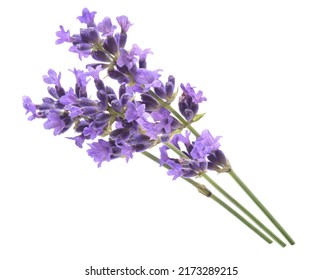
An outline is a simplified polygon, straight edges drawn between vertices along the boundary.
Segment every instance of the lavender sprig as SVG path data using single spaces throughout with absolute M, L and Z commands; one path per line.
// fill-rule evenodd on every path
M 132 24 L 126 16 L 117 17 L 118 28 L 108 16 L 96 25 L 95 18 L 96 12 L 90 12 L 86 7 L 77 19 L 86 26 L 73 35 L 61 25 L 57 34 L 56 44 L 70 44 L 69 51 L 77 54 L 80 60 L 92 58 L 93 62 L 86 65 L 86 69 L 71 69 L 76 79 L 75 86 L 65 89 L 61 83 L 61 74 L 50 69 L 43 79 L 48 86 L 48 96 L 43 98 L 42 103 L 34 104 L 28 96 L 23 96 L 23 104 L 29 120 L 44 119 L 44 129 L 53 129 L 54 135 L 60 135 L 73 128 L 77 135 L 67 136 L 81 149 L 86 142 L 89 147 L 87 153 L 100 167 L 103 162 L 125 157 L 128 162 L 137 151 L 143 153 L 151 159 L 157 161 L 147 150 L 161 144 L 159 164 L 168 168 L 168 173 L 175 179 L 180 177 L 197 187 L 204 195 L 210 193 L 205 187 L 190 178 L 202 176 L 270 236 L 282 246 L 286 245 L 245 208 L 219 186 L 207 175 L 207 171 L 228 172 L 244 189 L 264 212 L 264 207 L 233 171 L 229 162 L 220 148 L 219 137 L 213 137 L 209 131 L 205 129 L 200 135 L 191 124 L 200 119 L 205 114 L 198 114 L 200 103 L 206 101 L 202 91 L 196 91 L 189 83 L 179 85 L 182 92 L 178 99 L 179 114 L 172 106 L 178 92 L 175 87 L 175 78 L 171 74 L 165 82 L 161 80 L 160 69 L 151 70 L 147 69 L 147 56 L 152 53 L 150 49 L 142 49 L 136 44 L 126 49 L 128 32 Z M 237 217 L 259 235 L 258 231 L 226 204 L 211 194 L 212 198 Z M 91 98 L 89 92 L 89 83 L 93 83 L 96 89 L 96 98 Z M 119 85 L 116 91 L 108 84 L 111 79 L 116 81 Z M 169 157 L 168 149 L 173 150 L 180 158 Z M 189 130 L 195 137 L 194 141 L 190 140 L 190 133 L 184 130 Z M 270 220 L 277 226 L 275 219 Z M 288 234 L 280 227 L 281 232 Z M 268 238 L 260 235 L 268 242 Z M 293 240 L 288 239 L 291 244 Z

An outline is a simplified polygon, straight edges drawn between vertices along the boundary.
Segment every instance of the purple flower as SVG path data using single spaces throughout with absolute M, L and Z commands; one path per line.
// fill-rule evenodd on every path
M 36 115 L 36 108 L 35 104 L 33 104 L 32 100 L 27 96 L 23 96 L 23 106 L 26 110 L 26 114 L 30 113 L 29 112 L 33 114 L 27 118 L 29 119 L 27 120 L 31 120 L 35 119 Z
M 80 148 L 84 147 L 83 146 L 83 144 L 85 140 L 85 138 L 83 134 L 73 137 L 67 137 L 67 139 L 69 139 L 74 140 L 76 145 Z
M 215 151 L 219 149 L 220 145 L 220 143 L 218 142 L 221 137 L 222 136 L 218 136 L 214 138 L 209 131 L 210 130 L 203 130 L 201 134 L 197 139 L 194 144 L 194 146 L 190 154 L 193 158 L 194 159 L 202 159 L 204 160 L 206 156 L 207 156 L 213 151 Z
M 80 107 L 74 106 L 68 106 L 68 110 L 70 111 L 70 116 L 71 118 L 75 118 L 82 115 L 83 113 L 82 109 Z
M 126 159 L 126 163 L 127 162 L 131 159 L 133 158 L 133 153 L 134 151 L 132 147 L 124 143 L 122 143 L 121 147 L 121 151 L 122 157 L 123 155 Z
M 149 54 L 153 54 L 153 53 L 150 49 L 146 49 L 142 50 L 138 45 L 134 44 L 131 51 L 135 52 L 136 54 L 137 55 L 138 55 L 140 60 L 146 60 L 147 55 Z
M 134 55 L 133 53 L 129 53 L 125 50 L 124 49 L 120 49 L 119 52 L 120 52 L 120 56 L 118 57 L 117 64 L 120 67 L 126 66 L 129 70 L 133 67 L 134 67 L 138 60 Z
M 186 149 L 192 145 L 189 138 L 190 137 L 190 133 L 187 129 L 185 132 L 185 136 L 180 133 L 179 134 L 175 134 L 172 139 L 171 142 L 176 148 L 180 149 L 179 143 L 177 142 L 181 142 L 185 144 Z
M 77 70 L 75 67 L 74 70 L 69 70 L 73 73 L 74 73 L 77 83 L 80 87 L 86 87 L 86 86 L 89 81 L 88 79 L 87 81 L 88 74 L 89 76 L 88 72 L 84 72 L 83 70 Z
M 87 67 L 88 73 L 88 75 L 94 78 L 94 80 L 100 80 L 100 79 L 99 75 L 102 69 L 102 67 L 103 66 L 100 65 L 96 66 L 96 68 L 94 68 L 90 66 Z
M 203 92 L 199 90 L 197 93 L 195 92 L 193 87 L 188 83 L 187 82 L 186 87 L 182 84 L 180 86 L 184 93 L 185 94 L 193 98 L 193 102 L 197 104 L 207 100 L 206 97 L 203 97 Z
M 57 74 L 53 69 L 49 69 L 48 72 L 48 77 L 47 75 L 43 75 L 43 81 L 48 84 L 53 84 L 59 87 L 61 87 L 60 82 L 61 77 L 61 73 L 60 72 L 57 76 Z
M 167 171 L 167 174 L 171 176 L 173 176 L 173 180 L 177 179 L 177 178 L 182 176 L 183 174 L 182 170 L 182 166 L 178 163 L 175 162 L 171 160 L 169 160 L 165 163 L 171 167 L 171 169 Z
M 83 23 L 87 24 L 88 27 L 93 26 L 95 26 L 94 20 L 96 12 L 95 11 L 91 12 L 86 8 L 85 7 L 82 11 L 82 16 L 78 16 L 77 19 L 79 19 L 81 23 Z
M 128 17 L 126 16 L 120 16 L 116 18 L 118 23 L 121 28 L 121 32 L 123 33 L 127 33 L 127 32 L 131 25 L 132 25 L 128 19 Z
M 125 117 L 128 122 L 130 122 L 142 117 L 145 112 L 145 105 L 143 104 L 131 102 L 128 102 L 127 104 L 127 108 L 125 113 Z
M 167 153 L 168 147 L 164 145 L 163 146 L 159 148 L 160 152 L 160 166 L 161 166 L 167 163 L 168 159 L 169 160 L 171 159 L 169 158 Z
M 75 104 L 77 101 L 77 96 L 76 96 L 74 91 L 71 87 L 68 92 L 66 94 L 59 98 L 59 101 L 64 105 Z
M 69 51 L 75 53 L 77 53 L 80 60 L 82 60 L 83 57 L 86 58 L 91 55 L 91 51 L 90 49 L 84 50 L 81 49 L 79 45 L 82 45 L 80 44 L 76 45 L 74 45 L 69 48 Z M 91 48 L 91 45 L 90 44 L 86 44 L 90 47 L 88 48 Z
M 109 17 L 105 17 L 102 22 L 98 23 L 98 27 L 97 25 L 98 30 L 102 33 L 103 36 L 106 36 L 113 35 L 114 31 L 117 27 L 114 25 L 112 25 L 111 19 Z
M 188 122 L 191 122 L 196 114 L 197 114 L 199 108 L 198 104 L 205 100 L 207 99 L 201 95 L 204 93 L 201 90 L 196 93 L 189 83 L 187 83 L 186 87 L 182 84 L 180 85 L 183 91 L 182 95 L 179 98 L 179 104 L 178 102 L 179 109 L 181 113 L 185 118 Z
M 47 116 L 47 120 L 44 124 L 44 128 L 47 129 L 54 129 L 54 134 L 55 136 L 60 134 L 62 132 L 65 127 L 65 123 L 61 118 L 58 112 L 56 111 L 51 111 Z
M 163 129 L 167 134 L 171 133 L 172 129 L 172 126 L 171 126 L 173 119 L 170 115 L 170 113 L 167 109 L 163 108 L 158 109 L 160 110 L 154 111 L 151 114 L 155 122 L 158 122 L 155 128 L 156 129 L 161 132 L 162 132 Z
M 145 134 L 151 138 L 152 139 L 157 140 L 160 133 L 160 131 L 156 128 L 156 124 L 154 123 L 149 122 L 146 117 L 142 117 L 136 120 L 136 121 L 141 127 L 145 132 Z
M 83 130 L 83 135 L 90 138 L 92 140 L 99 136 L 103 133 L 105 126 L 99 125 L 94 121 L 92 121 L 89 126 L 85 127 Z
M 134 76 L 134 79 L 137 84 L 141 86 L 144 86 L 144 89 L 147 90 L 151 88 L 152 87 L 160 87 L 162 84 L 158 77 L 162 76 L 157 72 L 161 70 L 158 70 L 152 71 L 142 68 L 138 68 Z
M 111 160 L 112 150 L 110 143 L 102 139 L 99 139 L 98 142 L 94 142 L 90 144 L 88 144 L 90 147 L 91 148 L 87 150 L 88 155 L 93 158 L 94 161 L 98 163 L 98 168 L 99 166 L 100 168 L 103 161 L 107 161 L 109 162 Z
M 72 40 L 70 36 L 70 32 L 69 30 L 65 31 L 63 26 L 61 24 L 60 26 L 60 31 L 58 31 L 57 30 L 56 35 L 58 38 L 55 42 L 56 44 L 60 44 L 66 42 L 70 42 L 68 43 L 72 42 Z

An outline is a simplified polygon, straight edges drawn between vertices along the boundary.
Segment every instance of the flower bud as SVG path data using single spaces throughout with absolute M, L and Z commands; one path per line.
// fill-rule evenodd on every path
M 99 35 L 96 28 L 92 27 L 90 27 L 86 29 L 81 29 L 80 32 L 80 37 L 83 43 L 90 43 L 95 44 L 100 40 Z
M 119 95 L 119 98 L 121 98 L 124 93 L 125 95 L 126 91 L 126 85 L 125 84 L 121 84 L 119 88 L 119 93 L 118 91 Z
M 153 111 L 159 107 L 159 103 L 150 95 L 146 93 L 142 93 L 141 96 L 142 104 L 145 104 L 145 108 L 147 112 L 151 112 Z
M 96 114 L 97 112 L 98 114 L 98 107 L 96 106 L 85 106 L 87 107 L 83 107 L 82 110 L 83 115 L 88 116 L 92 116 Z
M 112 109 L 117 112 L 121 112 L 122 110 L 122 106 L 119 100 L 117 99 L 113 100 L 112 100 L 110 104 L 111 104 Z
M 97 124 L 106 123 L 108 122 L 111 117 L 109 114 L 105 113 L 101 113 L 103 112 L 96 114 L 95 116 L 95 120 L 94 120 Z
M 75 127 L 75 131 L 79 133 L 82 133 L 84 129 L 85 128 L 89 126 L 89 125 L 88 121 L 82 120 L 80 121 L 79 121 Z
M 127 129 L 123 128 L 119 128 L 114 130 L 110 133 L 110 137 L 113 141 L 114 139 L 116 143 L 124 142 L 125 141 L 129 138 L 130 134 L 130 131 Z
M 110 62 L 111 60 L 107 54 L 100 50 L 95 50 L 97 51 L 92 51 L 91 55 L 93 59 L 98 60 L 96 61 L 106 62 Z
M 77 50 L 83 52 L 83 51 L 87 51 L 92 49 L 92 45 L 88 43 L 80 43 L 76 45 Z
M 184 93 L 180 96 L 179 101 L 179 110 L 180 112 L 189 123 L 194 117 L 197 114 L 198 110 L 199 107 L 197 103 L 193 102 L 192 97 Z
M 154 91 L 156 94 L 157 95 L 161 98 L 164 99 L 166 98 L 166 93 L 164 88 L 163 86 L 161 87 L 154 88 Z
M 116 55 L 118 52 L 118 46 L 116 41 L 114 37 L 110 35 L 104 40 L 103 44 L 103 48 L 110 53 L 114 55 Z
M 100 79 L 95 79 L 94 82 L 96 87 L 98 91 L 103 90 L 103 91 L 105 90 L 105 86 L 104 82 Z
M 126 44 L 127 40 L 127 35 L 126 33 L 122 33 L 120 34 L 119 35 L 119 46 L 120 48 L 124 48 Z
M 129 78 L 127 78 L 124 74 L 119 71 L 115 70 L 112 70 L 108 71 L 108 74 L 110 78 L 117 80 L 120 84 L 125 83 L 127 84 L 129 82 Z
M 85 98 L 83 97 L 79 99 L 79 104 L 81 107 L 92 106 L 97 106 L 97 102 L 88 98 Z
M 208 155 L 207 159 L 209 160 L 207 168 L 210 170 L 213 170 L 219 172 L 225 172 L 229 171 L 231 167 L 229 162 L 224 154 L 221 150 L 217 149 Z

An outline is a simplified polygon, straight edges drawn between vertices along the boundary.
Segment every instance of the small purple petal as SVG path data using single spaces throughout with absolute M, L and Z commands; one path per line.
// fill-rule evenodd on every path
M 109 17 L 105 17 L 102 22 L 98 23 L 98 30 L 103 34 L 101 35 L 106 36 L 113 35 L 114 31 L 117 27 L 114 25 L 112 25 L 111 19 Z
M 161 70 L 159 70 L 151 71 L 146 69 L 140 68 L 138 68 L 134 76 L 134 79 L 137 84 L 145 87 L 146 90 L 152 87 L 160 87 L 162 84 L 159 78 L 161 75 L 157 73 Z
M 132 147 L 124 143 L 123 144 L 121 150 L 121 154 L 126 158 L 126 162 L 130 162 L 128 161 L 133 158 L 133 153 L 134 151 Z
M 33 114 L 27 118 L 29 119 L 27 120 L 31 120 L 35 119 L 36 115 L 36 107 L 34 103 L 32 101 L 28 96 L 23 96 L 23 106 L 26 110 L 26 114 L 31 113 Z
M 77 53 L 80 60 L 82 60 L 83 57 L 88 58 L 86 57 L 90 56 L 91 52 L 90 50 L 85 50 L 83 51 L 78 48 L 77 45 L 74 45 L 70 47 L 69 50 L 70 52 Z
M 60 44 L 66 42 L 72 42 L 72 40 L 70 36 L 70 32 L 69 30 L 65 31 L 63 26 L 61 24 L 60 26 L 60 31 L 58 31 L 57 30 L 56 35 L 58 38 L 55 42 L 56 44 Z
M 47 121 L 44 124 L 44 128 L 47 129 L 54 129 L 54 134 L 55 136 L 60 134 L 63 130 L 65 128 L 65 124 L 63 120 L 60 117 L 59 113 L 55 112 L 57 111 L 53 111 L 49 113 L 47 117 Z
M 159 148 L 160 152 L 160 166 L 161 166 L 167 163 L 167 161 L 171 158 L 169 158 L 167 153 L 168 147 L 164 145 L 165 146 L 163 146 Z
M 161 132 L 163 128 L 167 134 L 168 133 L 169 134 L 172 130 L 171 124 L 172 124 L 173 119 L 170 115 L 170 113 L 167 109 L 163 108 L 158 109 L 160 110 L 154 111 L 151 114 L 152 118 L 153 116 L 154 121 L 158 122 L 156 126 L 156 129 Z
M 172 139 L 171 142 L 176 148 L 180 149 L 180 147 L 178 143 L 179 142 L 183 142 L 186 147 L 186 148 L 191 145 L 190 138 L 189 140 L 190 133 L 187 129 L 185 132 L 185 136 L 184 136 L 181 134 L 175 134 Z
M 89 81 L 88 79 L 87 81 L 88 74 L 89 76 L 88 72 L 84 72 L 83 70 L 77 70 L 75 67 L 74 70 L 72 70 L 70 69 L 71 72 L 74 73 L 75 77 L 77 82 L 80 87 L 86 87 L 86 86 Z
M 90 149 L 87 150 L 88 155 L 93 158 L 94 161 L 98 163 L 98 167 L 101 167 L 102 162 L 105 161 L 110 161 L 111 159 L 112 152 L 112 148 L 109 142 L 102 140 L 104 139 L 99 139 L 98 142 L 94 142 L 91 144 L 89 144 L 90 148 Z
M 76 145 L 80 148 L 82 148 L 84 143 L 85 139 L 84 135 L 81 134 L 81 135 L 73 137 L 67 137 L 67 139 L 69 139 L 74 140 Z
M 69 107 L 68 109 L 70 112 L 70 116 L 71 118 L 75 118 L 83 114 L 83 112 L 81 108 L 74 106 Z
M 139 118 L 143 117 L 142 116 L 145 112 L 145 105 L 143 104 L 136 103 L 136 104 L 133 102 L 128 102 L 127 105 L 127 107 L 125 115 L 126 120 L 129 122 L 136 120 Z
M 48 84 L 53 84 L 59 87 L 61 87 L 60 82 L 61 77 L 61 73 L 60 72 L 57 76 L 57 74 L 53 69 L 49 69 L 48 71 L 48 75 L 43 75 L 43 81 Z
M 184 84 L 181 84 L 180 86 L 184 93 L 191 97 L 192 97 L 193 101 L 197 104 L 207 100 L 206 97 L 203 97 L 203 93 L 202 91 L 198 91 L 197 94 L 192 86 L 188 83 L 187 83 L 185 87 Z
M 180 164 L 175 162 L 171 160 L 169 160 L 165 163 L 171 167 L 171 169 L 167 171 L 167 174 L 171 176 L 173 176 L 173 180 L 177 179 L 179 177 L 183 176 L 182 168 Z
M 99 65 L 94 69 L 93 67 L 89 66 L 87 67 L 88 73 L 88 75 L 94 78 L 94 80 L 100 80 L 99 73 L 100 75 L 101 70 L 103 70 L 101 65 Z
M 138 59 L 136 58 L 135 58 L 134 54 L 129 53 L 125 50 L 124 49 L 120 49 L 120 56 L 118 57 L 117 64 L 120 67 L 126 66 L 129 70 L 137 63 Z
M 132 25 L 128 19 L 128 17 L 126 16 L 119 16 L 118 18 L 117 16 L 117 21 L 119 25 L 121 28 L 121 32 L 123 33 L 127 33 L 127 32 L 131 25 Z
M 96 13 L 95 11 L 91 12 L 86 8 L 85 7 L 82 11 L 82 16 L 77 17 L 77 19 L 79 19 L 81 23 L 84 23 L 88 25 L 86 26 L 95 26 L 94 22 L 94 18 Z
M 220 145 L 220 143 L 218 142 L 221 137 L 222 136 L 218 136 L 214 138 L 209 131 L 210 130 L 203 130 L 201 134 L 197 139 L 194 144 L 194 146 L 190 154 L 193 158 L 198 160 L 202 159 L 204 160 L 206 156 L 207 156 L 213 151 L 215 151 L 219 149 Z
M 60 103 L 62 103 L 64 105 L 75 104 L 77 102 L 77 98 L 73 89 L 71 87 L 68 92 L 66 94 L 59 98 Z

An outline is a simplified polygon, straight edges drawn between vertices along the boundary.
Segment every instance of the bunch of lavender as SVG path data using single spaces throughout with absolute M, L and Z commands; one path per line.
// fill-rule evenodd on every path
M 220 149 L 219 137 L 213 137 L 209 130 L 203 130 L 200 135 L 191 125 L 204 115 L 198 114 L 199 104 L 206 100 L 201 91 L 196 91 L 189 83 L 180 85 L 180 89 L 176 89 L 174 76 L 169 76 L 166 81 L 161 79 L 160 70 L 147 70 L 147 56 L 152 53 L 150 49 L 141 49 L 138 44 L 126 49 L 128 30 L 132 25 L 126 16 L 117 17 L 118 28 L 108 16 L 97 24 L 95 20 L 96 12 L 90 12 L 86 7 L 77 19 L 84 25 L 78 34 L 71 35 L 69 30 L 65 30 L 62 25 L 57 33 L 56 44 L 66 43 L 70 45 L 69 51 L 77 54 L 79 59 L 92 58 L 92 63 L 87 63 L 84 70 L 74 69 L 70 70 L 75 76 L 76 82 L 74 87 L 65 88 L 61 84 L 61 74 L 50 69 L 43 79 L 48 86 L 48 96 L 43 98 L 41 104 L 36 104 L 27 96 L 23 96 L 23 105 L 29 115 L 28 120 L 45 119 L 44 129 L 53 129 L 54 135 L 60 135 L 73 128 L 75 135 L 67 138 L 73 140 L 78 147 L 82 148 L 86 142 L 89 147 L 87 153 L 100 167 L 103 162 L 120 158 L 131 159 L 137 151 L 169 170 L 166 172 L 175 179 L 181 178 L 196 187 L 200 193 L 211 198 L 222 206 L 267 242 L 272 244 L 272 239 L 283 247 L 287 245 L 235 199 L 217 184 L 208 174 L 209 172 L 228 173 L 243 189 L 291 244 L 295 244 L 293 240 L 253 193 L 247 187 L 235 173 L 225 155 Z M 228 200 L 242 211 L 243 216 L 214 194 L 203 184 L 198 181 L 201 177 L 214 187 Z M 94 83 L 96 90 L 96 98 L 90 98 L 88 92 L 90 83 Z M 159 158 L 149 152 L 155 146 L 159 146 Z M 115 79 L 118 88 L 114 89 L 110 86 Z M 173 106 L 175 99 L 178 104 L 179 113 Z M 251 221 L 247 220 L 243 215 L 247 216 Z M 176 97 L 180 90 L 180 97 Z

